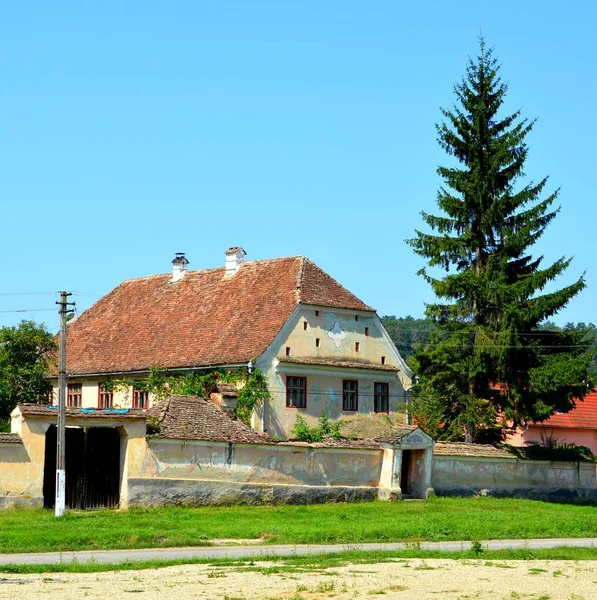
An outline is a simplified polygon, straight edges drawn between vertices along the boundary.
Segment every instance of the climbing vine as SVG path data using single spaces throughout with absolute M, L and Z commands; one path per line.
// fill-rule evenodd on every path
M 236 413 L 238 418 L 246 423 L 250 424 L 251 415 L 256 405 L 263 400 L 271 398 L 265 375 L 257 369 L 250 376 L 245 369 L 228 370 L 216 369 L 209 371 L 194 371 L 184 375 L 168 375 L 166 371 L 153 366 L 147 378 L 140 380 L 117 379 L 104 382 L 102 386 L 104 390 L 116 392 L 124 390 L 136 389 L 149 392 L 157 401 L 162 400 L 172 394 L 202 397 L 206 397 L 218 382 L 232 384 L 239 390 L 238 405 Z

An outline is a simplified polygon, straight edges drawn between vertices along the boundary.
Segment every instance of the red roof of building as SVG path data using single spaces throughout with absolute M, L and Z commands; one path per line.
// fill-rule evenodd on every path
M 597 390 L 588 394 L 583 401 L 576 401 L 576 407 L 567 413 L 557 413 L 553 415 L 545 421 L 539 424 L 541 426 L 565 428 L 592 429 L 597 429 Z
M 141 371 L 150 367 L 173 368 L 226 365 L 246 363 L 264 352 L 298 304 L 366 311 L 374 311 L 311 261 L 302 256 L 245 262 L 233 276 L 225 277 L 225 267 L 200 271 L 188 271 L 180 281 L 173 282 L 170 274 L 158 275 L 125 281 L 67 325 L 67 368 L 71 375 Z

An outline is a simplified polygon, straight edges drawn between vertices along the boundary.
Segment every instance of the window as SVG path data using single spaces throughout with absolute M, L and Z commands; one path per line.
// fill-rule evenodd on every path
M 354 380 L 343 380 L 343 411 L 358 411 L 358 381 Z
M 149 392 L 146 390 L 137 389 L 133 388 L 133 409 L 147 409 L 149 404 Z
M 355 315 L 355 321 L 358 322 L 359 320 L 359 315 Z
M 365 336 L 368 337 L 369 335 L 369 327 L 365 327 Z
M 113 391 L 106 389 L 103 384 L 99 384 L 98 389 L 98 408 L 102 409 L 109 408 L 113 408 Z
M 374 411 L 376 412 L 389 413 L 389 383 L 377 382 L 374 385 Z
M 67 407 L 82 407 L 82 383 L 69 383 L 67 389 Z
M 385 365 L 385 362 L 386 358 L 387 357 L 383 356 L 381 358 L 381 364 L 384 365 Z
M 289 357 L 291 356 L 291 349 L 290 347 L 286 347 L 286 356 Z
M 306 377 L 287 376 L 286 387 L 286 406 L 293 408 L 306 408 Z
M 360 352 L 360 344 L 359 342 L 355 342 L 355 352 L 358 353 Z
M 320 338 L 316 338 L 315 342 L 316 348 L 319 348 L 320 346 Z
M 42 393 L 39 395 L 38 402 L 42 404 L 53 404 L 53 387 L 54 386 L 50 385 L 46 393 Z
M 303 323 L 303 327 L 305 331 L 307 330 L 308 326 L 308 325 L 307 321 L 304 321 Z
M 318 317 L 320 312 L 321 311 L 317 310 L 315 312 L 315 316 Z

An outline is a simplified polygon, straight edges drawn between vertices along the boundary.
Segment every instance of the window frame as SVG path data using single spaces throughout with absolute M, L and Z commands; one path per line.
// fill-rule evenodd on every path
M 291 375 L 286 375 L 286 407 L 294 409 L 307 409 L 307 379 L 305 376 Z M 295 396 L 291 392 L 303 392 L 303 401 L 302 405 L 297 405 Z M 289 384 L 291 379 L 296 380 L 301 380 L 303 384 L 301 387 Z
M 358 380 L 352 379 L 343 379 L 342 402 L 342 410 L 348 412 L 358 412 L 359 398 L 358 390 L 359 386 L 358 384 Z M 347 389 L 347 384 L 355 384 L 355 390 Z M 347 394 L 354 395 L 354 399 L 352 397 L 347 403 Z M 354 401 L 354 408 L 346 407 L 352 404 L 353 399 Z
M 82 408 L 82 396 L 83 386 L 82 382 L 77 382 L 75 383 L 68 383 L 67 388 L 66 407 L 73 408 Z M 77 397 L 79 398 L 79 404 L 73 403 L 73 399 Z M 74 391 L 76 386 L 78 386 L 78 390 Z
M 149 390 L 135 388 L 133 385 L 132 394 L 132 403 L 131 405 L 133 409 L 147 410 L 149 407 Z M 140 407 L 138 401 L 139 397 L 145 397 L 145 405 Z
M 99 383 L 98 386 L 98 405 L 97 405 L 99 409 L 109 409 L 113 408 L 113 398 L 114 394 L 112 389 L 110 391 L 102 389 L 102 383 Z M 109 396 L 109 403 L 105 405 L 102 405 L 102 398 L 103 394 Z
M 390 406 L 389 401 L 390 396 L 389 389 L 389 382 L 374 382 L 373 386 L 374 396 L 374 412 L 380 414 L 389 414 L 389 410 Z M 377 401 L 378 396 L 385 396 L 386 410 L 378 410 L 377 407 L 378 406 Z M 376 388 L 379 386 L 385 386 L 385 392 L 378 392 Z

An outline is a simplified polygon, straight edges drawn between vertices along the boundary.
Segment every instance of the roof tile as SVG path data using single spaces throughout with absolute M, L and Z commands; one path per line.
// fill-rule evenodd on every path
M 152 407 L 148 412 L 148 416 L 156 419 L 159 429 L 157 436 L 161 438 L 231 442 L 232 443 L 267 443 L 271 441 L 268 437 L 253 430 L 243 422 L 235 418 L 215 405 L 212 401 L 196 397 L 172 395 Z
M 303 256 L 244 262 L 233 277 L 225 277 L 225 268 L 186 272 L 181 280 L 172 283 L 171 274 L 157 275 L 125 281 L 67 325 L 67 362 L 71 375 L 132 372 L 146 370 L 151 366 L 166 368 L 187 368 L 245 363 L 264 352 L 299 303 L 367 311 L 373 310 Z
M 593 391 L 586 396 L 582 401 L 576 400 L 576 407 L 567 413 L 557 413 L 553 415 L 548 419 L 538 424 L 549 427 L 588 429 L 597 429 L 597 391 Z

